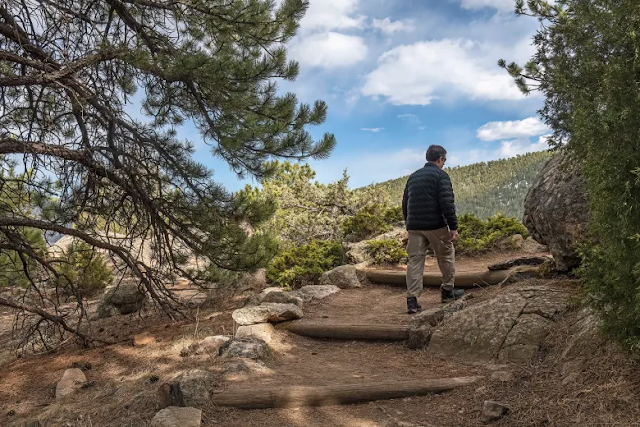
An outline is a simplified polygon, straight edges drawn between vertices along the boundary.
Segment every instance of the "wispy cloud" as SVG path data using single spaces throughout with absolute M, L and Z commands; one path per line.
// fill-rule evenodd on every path
M 371 24 L 373 28 L 381 31 L 387 34 L 393 34 L 399 32 L 404 32 L 413 31 L 415 28 L 412 22 L 408 21 L 392 21 L 389 17 L 382 19 L 373 19 L 372 24 Z
M 376 133 L 381 131 L 385 129 L 382 127 L 378 127 L 380 128 L 361 128 L 362 131 L 367 131 Z

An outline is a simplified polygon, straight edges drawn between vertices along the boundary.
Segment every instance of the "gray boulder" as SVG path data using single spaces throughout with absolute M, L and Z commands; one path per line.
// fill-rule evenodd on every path
M 219 351 L 221 357 L 231 358 L 236 357 L 254 359 L 261 359 L 269 355 L 269 349 L 267 343 L 261 339 L 253 337 L 246 337 L 242 338 L 235 338 L 223 344 Z
M 214 373 L 209 371 L 198 369 L 192 369 L 179 374 L 170 382 L 180 388 L 182 402 L 187 406 L 194 406 L 199 407 L 209 403 L 216 387 L 220 382 Z
M 235 310 L 232 314 L 234 321 L 240 325 L 248 325 L 271 322 L 277 322 L 302 318 L 303 314 L 302 309 L 298 306 L 294 304 L 270 303 L 263 303 L 258 306 L 250 306 Z
M 454 314 L 436 327 L 432 334 L 428 349 L 440 356 L 471 362 L 486 363 L 497 361 L 509 363 L 514 362 L 525 362 L 531 359 L 536 353 L 552 327 L 556 318 L 568 309 L 568 297 L 563 290 L 553 286 L 537 285 L 530 285 L 507 289 L 502 295 L 469 307 Z
M 351 265 L 343 265 L 325 273 L 319 278 L 319 284 L 324 286 L 333 285 L 343 289 L 362 287 L 360 281 L 358 280 L 357 271 L 355 267 Z
M 273 303 L 290 304 L 294 304 L 302 309 L 303 303 L 303 299 L 293 292 L 278 292 L 274 291 L 267 294 L 262 300 L 263 303 Z
M 341 289 L 334 285 L 307 285 L 291 293 L 301 298 L 304 302 L 308 302 L 314 299 L 323 299 L 340 291 Z
M 587 224 L 587 197 L 585 183 L 576 161 L 571 159 L 565 150 L 561 150 L 545 166 L 534 181 L 525 198 L 523 223 L 528 229 L 535 240 L 540 244 L 547 245 L 555 260 L 557 269 L 561 271 L 566 271 L 579 265 L 580 260 L 576 250 L 576 243 L 585 237 Z
M 146 298 L 146 294 L 137 281 L 132 280 L 128 281 L 123 281 L 117 284 L 107 287 L 99 303 L 96 314 L 97 318 L 103 318 L 112 316 L 118 314 L 128 314 L 136 312 L 141 309 Z

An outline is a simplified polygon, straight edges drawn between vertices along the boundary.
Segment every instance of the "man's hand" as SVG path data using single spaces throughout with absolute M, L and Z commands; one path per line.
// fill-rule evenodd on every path
M 456 230 L 450 230 L 451 242 L 456 242 L 458 238 L 458 231 Z

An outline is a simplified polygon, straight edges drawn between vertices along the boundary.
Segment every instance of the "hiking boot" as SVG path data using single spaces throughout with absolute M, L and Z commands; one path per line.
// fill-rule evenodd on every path
M 452 302 L 453 301 L 461 298 L 464 294 L 465 293 L 463 289 L 459 289 L 455 288 L 451 290 L 449 290 L 441 289 L 441 302 L 444 303 Z
M 418 302 L 416 297 L 409 297 L 411 298 L 407 298 L 407 313 L 410 314 L 414 314 L 418 312 L 421 308 L 421 307 Z

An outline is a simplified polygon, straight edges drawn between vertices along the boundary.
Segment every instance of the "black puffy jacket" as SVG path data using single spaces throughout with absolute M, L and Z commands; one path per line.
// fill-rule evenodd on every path
M 433 230 L 448 226 L 452 230 L 457 230 L 457 221 L 453 189 L 448 174 L 432 163 L 426 163 L 424 167 L 411 174 L 404 189 L 402 205 L 407 230 Z

